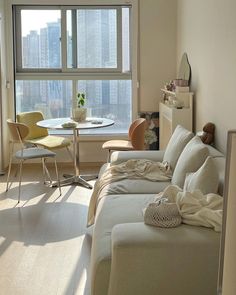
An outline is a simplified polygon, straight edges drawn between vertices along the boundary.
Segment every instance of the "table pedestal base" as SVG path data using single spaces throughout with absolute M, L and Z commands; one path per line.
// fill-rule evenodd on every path
M 97 175 L 82 175 L 78 176 L 69 174 L 65 174 L 63 175 L 66 179 L 60 181 L 60 185 L 62 186 L 74 184 L 77 185 L 81 185 L 89 189 L 92 189 L 93 187 L 92 185 L 87 182 L 87 180 L 97 179 Z M 58 183 L 56 182 L 51 186 L 56 187 L 58 186 Z

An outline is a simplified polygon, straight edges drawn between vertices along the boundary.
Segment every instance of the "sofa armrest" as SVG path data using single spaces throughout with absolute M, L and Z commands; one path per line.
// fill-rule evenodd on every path
M 145 159 L 161 162 L 163 161 L 164 151 L 162 150 L 156 150 L 154 151 L 117 151 L 112 153 L 111 158 L 111 163 L 116 164 L 120 164 L 118 163 L 124 162 L 130 159 Z
M 218 259 L 220 239 L 220 234 L 206 228 L 184 225 L 174 228 L 159 228 L 146 225 L 143 223 L 128 223 L 114 226 L 112 232 L 112 260 L 109 287 L 109 295 L 125 295 L 132 294 L 141 295 L 145 294 L 154 295 L 170 295 L 174 294 L 189 295 L 203 295 L 216 294 L 217 285 L 218 263 Z

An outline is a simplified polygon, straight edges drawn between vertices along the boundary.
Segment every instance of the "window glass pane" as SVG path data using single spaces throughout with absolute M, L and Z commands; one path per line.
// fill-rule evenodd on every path
M 77 12 L 77 35 L 78 57 L 78 68 L 117 68 L 117 13 L 116 9 L 78 9 Z
M 106 128 L 90 130 L 86 130 L 86 133 L 127 133 L 128 128 L 131 122 L 131 80 L 84 80 L 78 82 L 78 92 L 84 92 L 87 98 L 86 105 L 88 109 L 88 113 L 93 117 L 103 117 L 111 119 L 115 121 L 115 123 L 113 126 Z
M 122 8 L 122 54 L 122 67 L 123 72 L 131 71 L 130 70 L 130 24 L 130 17 L 129 19 L 130 12 L 130 8 Z
M 21 12 L 21 20 L 22 42 L 22 68 L 61 68 L 61 50 L 60 46 L 61 30 L 61 14 L 60 10 L 26 10 L 22 9 Z
M 37 110 L 41 110 L 46 118 L 69 117 L 71 113 L 72 97 L 72 81 L 65 81 L 51 80 L 47 81 L 41 80 L 16 80 L 16 113 Z

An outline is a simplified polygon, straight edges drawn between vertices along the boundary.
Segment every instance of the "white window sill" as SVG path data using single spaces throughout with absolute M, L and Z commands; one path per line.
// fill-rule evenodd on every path
M 83 141 L 86 142 L 88 141 L 93 142 L 98 142 L 110 140 L 114 139 L 119 140 L 117 139 L 122 139 L 127 140 L 128 138 L 128 134 L 126 133 L 105 133 L 105 132 L 98 134 L 100 133 L 93 133 L 95 134 L 88 133 L 82 134 L 82 131 L 79 137 L 81 142 Z M 72 136 L 72 131 L 70 130 L 51 130 L 50 129 L 49 134 L 53 135 L 66 136 Z

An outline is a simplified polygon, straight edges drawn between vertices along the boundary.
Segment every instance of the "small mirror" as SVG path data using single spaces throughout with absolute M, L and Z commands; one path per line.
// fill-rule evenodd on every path
M 189 85 L 191 76 L 191 69 L 190 65 L 188 61 L 188 58 L 186 53 L 184 53 L 182 57 L 179 69 L 178 78 L 179 79 L 187 80 L 188 81 L 188 85 Z

